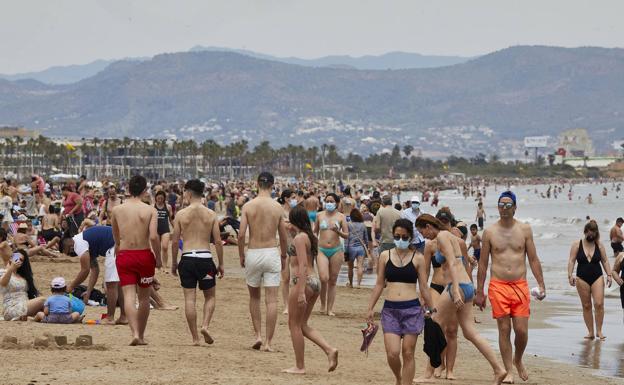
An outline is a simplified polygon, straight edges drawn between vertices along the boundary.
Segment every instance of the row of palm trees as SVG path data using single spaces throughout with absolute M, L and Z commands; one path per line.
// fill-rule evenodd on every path
M 315 171 L 322 172 L 321 165 L 326 162 L 330 164 L 343 163 L 344 159 L 339 154 L 335 145 L 327 145 L 305 148 L 298 144 L 275 149 L 266 140 L 251 148 L 247 141 L 243 140 L 224 145 L 211 140 L 200 142 L 193 140 L 147 139 L 134 139 L 127 137 L 118 139 L 82 138 L 78 144 L 55 140 L 42 136 L 34 138 L 15 137 L 0 139 L 0 173 L 14 172 L 21 176 L 33 174 L 49 175 L 55 173 L 86 174 L 90 177 L 97 178 L 107 175 L 115 177 L 126 176 L 136 172 L 144 173 L 154 178 L 207 176 L 214 177 L 246 178 L 260 169 L 272 169 L 296 175 L 302 175 Z

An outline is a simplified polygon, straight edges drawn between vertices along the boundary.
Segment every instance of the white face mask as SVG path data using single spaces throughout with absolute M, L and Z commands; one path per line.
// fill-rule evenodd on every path
M 291 199 L 289 202 L 291 208 L 292 208 L 296 207 L 298 203 L 297 200 L 298 199 Z

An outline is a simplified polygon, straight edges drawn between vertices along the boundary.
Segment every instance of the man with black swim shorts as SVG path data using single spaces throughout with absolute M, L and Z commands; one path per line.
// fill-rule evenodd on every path
M 155 268 L 162 266 L 160 244 L 157 229 L 157 213 L 154 207 L 143 203 L 142 198 L 147 193 L 147 181 L 143 176 L 135 175 L 129 180 L 128 187 L 131 196 L 122 204 L 114 208 L 111 212 L 111 219 L 115 244 L 116 265 L 123 293 L 126 314 L 133 336 L 130 346 L 147 345 L 144 335 L 150 311 L 150 288 L 154 282 Z M 138 296 L 139 305 L 137 310 L 135 303 Z
M 624 223 L 624 218 L 620 217 L 616 219 L 616 224 L 611 228 L 610 233 L 611 246 L 614 253 L 614 257 L 617 257 L 619 253 L 624 251 L 623 240 L 624 242 L 624 236 L 621 228 Z
M 171 271 L 173 275 L 178 274 L 183 288 L 185 301 L 185 312 L 189 328 L 192 335 L 194 345 L 199 346 L 200 342 L 197 327 L 196 300 L 196 289 L 198 286 L 204 295 L 204 308 L 201 330 L 204 340 L 208 344 L 215 342 L 208 332 L 208 328 L 215 308 L 215 292 L 216 278 L 222 278 L 224 274 L 223 255 L 223 249 L 220 237 L 219 221 L 215 212 L 209 209 L 202 204 L 204 185 L 201 181 L 194 179 L 188 181 L 184 187 L 184 201 L 190 204 L 177 213 L 175 218 L 171 244 L 172 260 Z M 215 266 L 211 252 L 211 242 L 215 245 L 219 266 Z M 180 238 L 184 240 L 181 260 L 178 265 L 177 258 Z

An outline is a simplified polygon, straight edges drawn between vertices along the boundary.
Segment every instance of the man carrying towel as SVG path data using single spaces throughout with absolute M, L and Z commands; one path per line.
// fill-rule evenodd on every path
M 476 297 L 474 303 L 482 310 L 485 306 L 484 285 L 486 277 L 490 254 L 492 258 L 491 274 L 488 294 L 492 307 L 493 316 L 497 321 L 499 333 L 499 345 L 502 358 L 508 374 L 502 383 L 513 383 L 512 363 L 516 368 L 521 379 L 527 381 L 528 374 L 521 360 L 528 341 L 528 321 L 530 313 L 530 295 L 526 275 L 527 271 L 526 264 L 527 258 L 532 272 L 538 283 L 540 293 L 538 299 L 543 299 L 546 295 L 541 263 L 537 254 L 530 225 L 515 220 L 514 215 L 517 207 L 516 195 L 510 191 L 505 191 L 499 196 L 498 205 L 500 219 L 483 232 L 481 255 L 478 268 Z M 513 326 L 515 337 L 515 353 L 512 359 L 511 330 Z

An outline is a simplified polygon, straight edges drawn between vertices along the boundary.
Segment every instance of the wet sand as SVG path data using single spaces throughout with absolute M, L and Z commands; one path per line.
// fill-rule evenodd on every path
M 127 326 L 79 325 L 51 325 L 0 321 L 0 336 L 16 336 L 22 344 L 46 333 L 69 336 L 69 341 L 82 334 L 92 334 L 94 343 L 106 345 L 106 350 L 65 351 L 61 350 L 2 350 L 5 361 L 0 370 L 2 384 L 83 384 L 87 383 L 146 384 L 272 384 L 276 385 L 309 384 L 394 384 L 393 377 L 387 365 L 381 332 L 375 339 L 367 357 L 359 351 L 363 321 L 370 290 L 339 288 L 335 309 L 337 316 L 332 318 L 314 313 L 310 323 L 340 350 L 340 361 L 336 372 L 327 373 L 327 359 L 323 352 L 306 340 L 306 367 L 308 374 L 304 376 L 282 375 L 279 370 L 293 366 L 294 359 L 285 316 L 280 312 L 274 345 L 275 353 L 252 351 L 253 335 L 248 310 L 248 298 L 235 247 L 227 246 L 226 251 L 226 277 L 217 283 L 217 305 L 210 331 L 216 342 L 212 346 L 192 347 L 183 309 L 183 296 L 178 279 L 161 273 L 162 293 L 170 303 L 180 306 L 178 311 L 152 311 L 146 335 L 149 346 L 129 347 L 130 333 Z M 622 380 L 595 376 L 591 370 L 549 360 L 537 355 L 529 355 L 525 359 L 530 375 L 528 384 L 621 384 Z M 475 348 L 461 336 L 455 374 L 460 379 L 455 381 L 439 380 L 435 383 L 466 385 L 491 383 L 491 369 Z M 70 280 L 79 270 L 77 259 L 68 262 L 40 260 L 32 263 L 39 288 L 46 295 L 48 282 L 58 274 Z M 534 304 L 531 328 L 544 327 L 546 317 L 556 315 L 560 308 L 555 302 Z M 478 328 L 491 335 L 494 324 L 487 311 L 477 316 L 483 323 Z M 422 372 L 426 356 L 422 352 L 422 338 L 418 338 L 416 364 L 417 377 Z M 106 309 L 88 307 L 86 320 L 98 318 Z

